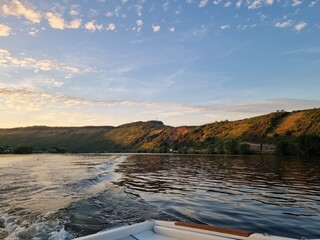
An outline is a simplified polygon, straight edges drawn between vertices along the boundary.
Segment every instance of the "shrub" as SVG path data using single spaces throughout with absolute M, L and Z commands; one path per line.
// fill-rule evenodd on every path
M 28 154 L 32 153 L 33 149 L 32 147 L 24 144 L 19 144 L 15 146 L 13 150 L 13 153 L 18 154 Z

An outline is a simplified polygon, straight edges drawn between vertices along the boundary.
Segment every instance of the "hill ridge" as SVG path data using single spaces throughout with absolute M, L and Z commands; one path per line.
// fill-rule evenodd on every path
M 166 152 L 170 150 L 188 152 L 208 152 L 220 142 L 233 139 L 242 142 L 247 142 L 259 144 L 264 143 L 273 144 L 280 139 L 289 139 L 304 135 L 320 135 L 320 108 L 314 108 L 315 109 L 299 110 L 290 112 L 280 111 L 235 121 L 218 121 L 198 126 L 184 126 L 174 127 L 166 125 L 161 121 L 156 120 L 132 122 L 116 126 L 99 126 L 65 127 L 33 126 L 29 127 L 11 128 L 0 129 L 0 146 L 14 146 L 18 144 L 28 144 L 37 149 L 47 150 L 53 147 L 64 148 L 68 152 Z

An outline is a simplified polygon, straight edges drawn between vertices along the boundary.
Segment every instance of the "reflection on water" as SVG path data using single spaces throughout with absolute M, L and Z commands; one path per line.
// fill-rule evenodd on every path
M 227 156 L 210 156 L 148 155 L 131 156 L 128 161 L 123 162 L 118 169 L 124 176 L 119 184 L 125 187 L 125 191 L 140 197 L 149 203 L 159 206 L 164 211 L 181 219 L 260 232 L 266 232 L 279 235 L 297 237 L 312 237 L 320 235 L 320 167 L 319 160 L 309 160 L 279 158 L 272 156 L 247 156 L 243 157 Z
M 237 157 L 233 156 L 171 155 L 140 155 L 90 154 L 71 154 L 69 155 L 0 155 L 0 239 L 71 239 L 77 236 L 86 235 L 110 227 L 143 221 L 151 218 L 166 220 L 178 220 L 199 222 L 234 228 L 300 238 L 301 237 L 320 238 L 320 159 L 278 158 L 271 156 L 255 156 Z

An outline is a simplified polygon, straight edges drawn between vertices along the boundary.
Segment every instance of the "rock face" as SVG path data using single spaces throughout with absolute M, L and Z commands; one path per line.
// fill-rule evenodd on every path
M 27 144 L 39 151 L 45 151 L 52 148 L 62 148 L 69 152 L 168 152 L 172 151 L 189 152 L 207 152 L 219 142 L 232 139 L 253 144 L 272 144 L 280 138 L 292 138 L 303 135 L 320 135 L 320 108 L 290 112 L 279 111 L 265 115 L 236 121 L 224 121 L 212 123 L 200 126 L 191 126 L 173 127 L 164 125 L 162 121 L 135 122 L 122 125 L 117 127 L 105 126 L 93 127 L 95 126 L 81 127 L 50 127 L 40 126 L 20 128 L 4 129 L 0 129 L 0 146 L 14 147 L 18 144 Z

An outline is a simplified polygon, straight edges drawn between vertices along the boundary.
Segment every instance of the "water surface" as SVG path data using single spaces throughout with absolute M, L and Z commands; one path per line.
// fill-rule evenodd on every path
M 160 155 L 77 154 L 71 155 L 44 155 L 0 155 L 0 239 L 68 239 L 96 232 L 106 228 L 128 223 L 133 223 L 151 219 L 191 221 L 290 237 L 320 238 L 320 159 L 282 158 L 271 156 L 246 156 Z

